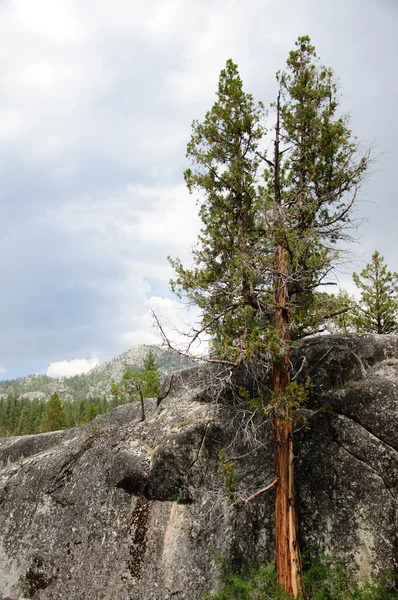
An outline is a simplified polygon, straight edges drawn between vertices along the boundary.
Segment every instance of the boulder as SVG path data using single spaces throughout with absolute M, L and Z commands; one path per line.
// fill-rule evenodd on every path
M 247 498 L 273 481 L 272 427 L 259 412 L 251 420 L 246 417 L 247 399 L 268 390 L 268 374 L 244 369 L 227 379 L 223 368 L 201 366 L 171 375 L 164 385 L 160 400 L 146 399 L 146 420 L 142 423 L 139 402 L 118 407 L 86 426 L 65 431 L 0 440 L 0 598 L 36 598 L 40 600 L 196 600 L 219 584 L 219 556 L 224 558 L 229 568 L 238 570 L 243 561 L 270 563 L 274 558 L 273 490 L 260 494 L 248 502 Z M 293 376 L 300 380 L 311 377 L 311 395 L 300 415 L 295 436 L 296 474 L 302 548 L 314 554 L 328 554 L 337 560 L 344 559 L 355 577 L 363 581 L 397 564 L 398 426 L 398 336 L 352 335 L 319 337 L 309 340 L 292 353 Z

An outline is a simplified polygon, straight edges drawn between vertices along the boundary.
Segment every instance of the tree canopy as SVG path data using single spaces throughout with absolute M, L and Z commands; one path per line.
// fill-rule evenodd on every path
M 290 53 L 285 71 L 278 74 L 279 93 L 271 108 L 275 118 L 275 129 L 267 132 L 264 106 L 245 91 L 237 67 L 230 59 L 220 74 L 217 100 L 202 122 L 194 121 L 186 154 L 194 166 L 185 171 L 185 179 L 191 193 L 196 191 L 203 225 L 198 244 L 193 251 L 194 267 L 187 270 L 178 259 L 171 261 L 177 273 L 171 287 L 178 293 L 187 296 L 203 310 L 203 328 L 211 335 L 211 355 L 233 362 L 250 358 L 271 360 L 275 353 L 275 315 L 281 310 L 274 296 L 276 279 L 281 278 L 286 295 L 290 337 L 296 339 L 313 332 L 333 312 L 334 306 L 318 288 L 326 283 L 339 254 L 337 242 L 345 236 L 357 190 L 366 170 L 368 157 L 358 155 L 358 145 L 349 128 L 348 117 L 338 114 L 337 84 L 331 70 L 320 65 L 314 49 L 307 37 L 298 39 L 295 50 Z M 278 252 L 287 264 L 286 273 L 281 273 Z M 264 150 L 266 144 L 272 149 L 269 153 Z

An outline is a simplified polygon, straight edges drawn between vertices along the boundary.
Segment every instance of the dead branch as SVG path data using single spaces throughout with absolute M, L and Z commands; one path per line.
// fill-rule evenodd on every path
M 245 499 L 240 498 L 231 505 L 234 505 L 243 503 L 247 503 L 251 501 L 262 494 L 271 489 L 278 483 L 280 477 L 276 477 L 273 481 L 272 483 L 261 489 L 256 492 L 247 498 Z
M 190 360 L 195 361 L 205 361 L 208 363 L 212 363 L 230 366 L 231 367 L 237 367 L 242 363 L 243 359 L 241 357 L 234 362 L 221 359 L 214 359 L 207 357 L 194 355 L 188 352 L 184 352 L 173 346 L 165 333 L 160 321 L 155 312 L 151 309 L 152 315 L 156 322 L 156 324 L 160 331 L 165 344 L 166 344 L 170 351 Z

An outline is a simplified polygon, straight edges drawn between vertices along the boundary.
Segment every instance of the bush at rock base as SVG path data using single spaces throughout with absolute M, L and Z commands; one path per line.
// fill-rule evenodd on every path
M 393 574 L 389 573 L 379 581 L 360 586 L 350 581 L 345 568 L 340 564 L 333 566 L 328 557 L 323 557 L 312 562 L 304 561 L 305 569 L 304 580 L 307 600 L 398 600 L 398 576 Z M 224 574 L 223 577 L 225 585 L 215 594 L 208 594 L 201 600 L 291 600 L 291 596 L 287 594 L 279 585 L 274 567 L 262 565 L 258 567 L 243 566 L 242 574 Z

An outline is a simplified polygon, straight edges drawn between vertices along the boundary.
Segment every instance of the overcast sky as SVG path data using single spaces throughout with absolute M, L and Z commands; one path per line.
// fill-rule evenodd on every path
M 10 378 L 34 372 L 48 372 L 53 375 L 74 374 L 112 357 L 138 343 L 155 343 L 159 340 L 148 311 L 152 305 L 165 318 L 177 323 L 185 317 L 167 288 L 172 272 L 166 258 L 169 254 L 187 261 L 199 227 L 195 200 L 184 188 L 185 151 L 193 118 L 202 119 L 215 100 L 219 72 L 230 57 L 238 64 L 245 88 L 267 104 L 275 97 L 275 72 L 283 67 L 298 35 L 309 34 L 324 64 L 332 66 L 340 80 L 343 109 L 351 113 L 353 130 L 365 144 L 374 144 L 375 162 L 370 180 L 363 189 L 359 214 L 369 221 L 359 229 L 358 259 L 351 270 L 361 269 L 376 248 L 384 255 L 390 268 L 398 271 L 398 207 L 396 187 L 398 156 L 397 98 L 398 8 L 397 0 L 220 0 L 216 1 L 112 0 L 0 0 L 0 378 Z M 342 275 L 341 282 L 349 286 L 349 275 Z

